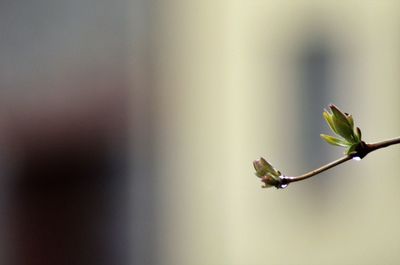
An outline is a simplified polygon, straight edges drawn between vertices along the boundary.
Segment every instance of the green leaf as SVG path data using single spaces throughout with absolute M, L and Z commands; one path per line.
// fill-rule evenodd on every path
M 331 104 L 330 107 L 332 111 L 333 115 L 336 119 L 341 121 L 343 123 L 348 125 L 346 126 L 353 128 L 348 120 L 346 115 L 335 106 L 336 105 Z
M 347 119 L 349 123 L 351 128 L 353 129 L 354 127 L 354 120 L 352 116 L 353 115 L 347 115 Z
M 332 119 L 337 132 L 337 133 L 349 142 L 356 142 L 353 135 L 353 131 L 348 122 L 346 118 L 344 122 L 342 119 L 339 119 L 335 116 L 333 116 Z
M 330 128 L 333 132 L 337 134 L 337 132 L 334 125 L 332 118 L 332 114 L 331 114 L 327 111 L 326 110 L 323 112 L 323 116 Z
M 355 130 L 355 135 L 357 138 L 359 143 L 360 142 L 362 141 L 362 135 L 361 131 L 359 127 L 358 126 Z
M 329 135 L 321 134 L 320 133 L 321 138 L 330 144 L 338 146 L 347 147 L 349 147 L 351 144 L 344 140 L 337 138 L 334 137 Z
M 263 158 L 262 157 L 259 159 L 254 161 L 253 164 L 254 167 L 256 171 L 256 175 L 259 177 L 262 177 L 266 175 L 276 176 L 280 176 L 282 174 L 277 170 Z
M 353 144 L 353 145 L 349 147 L 349 149 L 344 153 L 348 155 L 356 154 L 357 152 L 356 153 L 356 149 L 358 145 L 359 144 Z

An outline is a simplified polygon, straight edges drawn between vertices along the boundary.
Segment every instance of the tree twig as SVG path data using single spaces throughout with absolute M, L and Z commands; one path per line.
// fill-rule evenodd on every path
M 302 175 L 296 176 L 281 176 L 281 187 L 287 186 L 290 183 L 304 180 L 314 176 L 350 160 L 356 158 L 362 159 L 364 157 L 369 153 L 377 150 L 383 148 L 396 144 L 400 144 L 400 137 L 375 143 L 367 144 L 363 142 L 362 143 L 356 153 L 351 155 L 347 155 L 332 162 L 322 166 L 316 169 Z
M 400 137 L 396 137 L 398 138 L 395 138 L 384 141 L 368 144 L 367 145 L 370 151 L 370 152 L 393 145 L 398 144 L 400 143 Z

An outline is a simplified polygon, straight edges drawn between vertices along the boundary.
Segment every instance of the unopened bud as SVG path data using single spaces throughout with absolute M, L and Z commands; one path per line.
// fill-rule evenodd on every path
M 259 177 L 264 184 L 264 188 L 273 186 L 277 187 L 277 188 L 281 186 L 282 182 L 282 174 L 270 164 L 263 158 L 261 156 L 261 158 L 254 161 L 253 163 L 254 169 L 255 167 L 256 172 L 255 174 Z

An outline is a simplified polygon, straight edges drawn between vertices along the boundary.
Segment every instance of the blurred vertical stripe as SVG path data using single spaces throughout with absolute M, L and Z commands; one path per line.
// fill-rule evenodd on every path
M 33 264 L 131 264 L 128 257 L 131 249 L 128 188 L 130 184 L 128 172 L 128 155 L 129 151 L 128 116 L 130 73 L 128 56 L 131 50 L 129 42 L 127 1 L 40 1 L 2 1 L 0 11 L 1 36 L 0 49 L 0 92 L 2 145 L 1 153 L 7 163 L 2 169 L 2 188 L 6 194 L 2 203 L 2 232 L 1 242 L 4 247 L 2 264 L 28 265 Z

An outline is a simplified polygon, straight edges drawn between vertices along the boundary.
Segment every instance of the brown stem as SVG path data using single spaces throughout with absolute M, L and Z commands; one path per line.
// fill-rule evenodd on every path
M 375 143 L 367 144 L 368 148 L 369 148 L 369 152 L 371 152 L 375 150 L 387 147 L 395 144 L 399 144 L 400 142 L 400 137 L 398 137 L 396 138 L 390 139 L 388 140 Z
M 400 137 L 375 143 L 367 144 L 363 142 L 362 143 L 356 154 L 351 155 L 347 155 L 332 162 L 322 166 L 321 167 L 299 176 L 282 176 L 281 179 L 282 182 L 281 185 L 286 185 L 293 182 L 301 181 L 316 175 L 336 166 L 341 164 L 355 157 L 363 158 L 369 153 L 382 148 L 397 144 L 400 144 Z
M 299 176 L 283 176 L 283 180 L 285 183 L 286 184 L 303 180 L 311 177 L 329 169 L 345 162 L 353 158 L 352 157 L 348 155 L 343 157 L 321 167 L 304 174 Z

